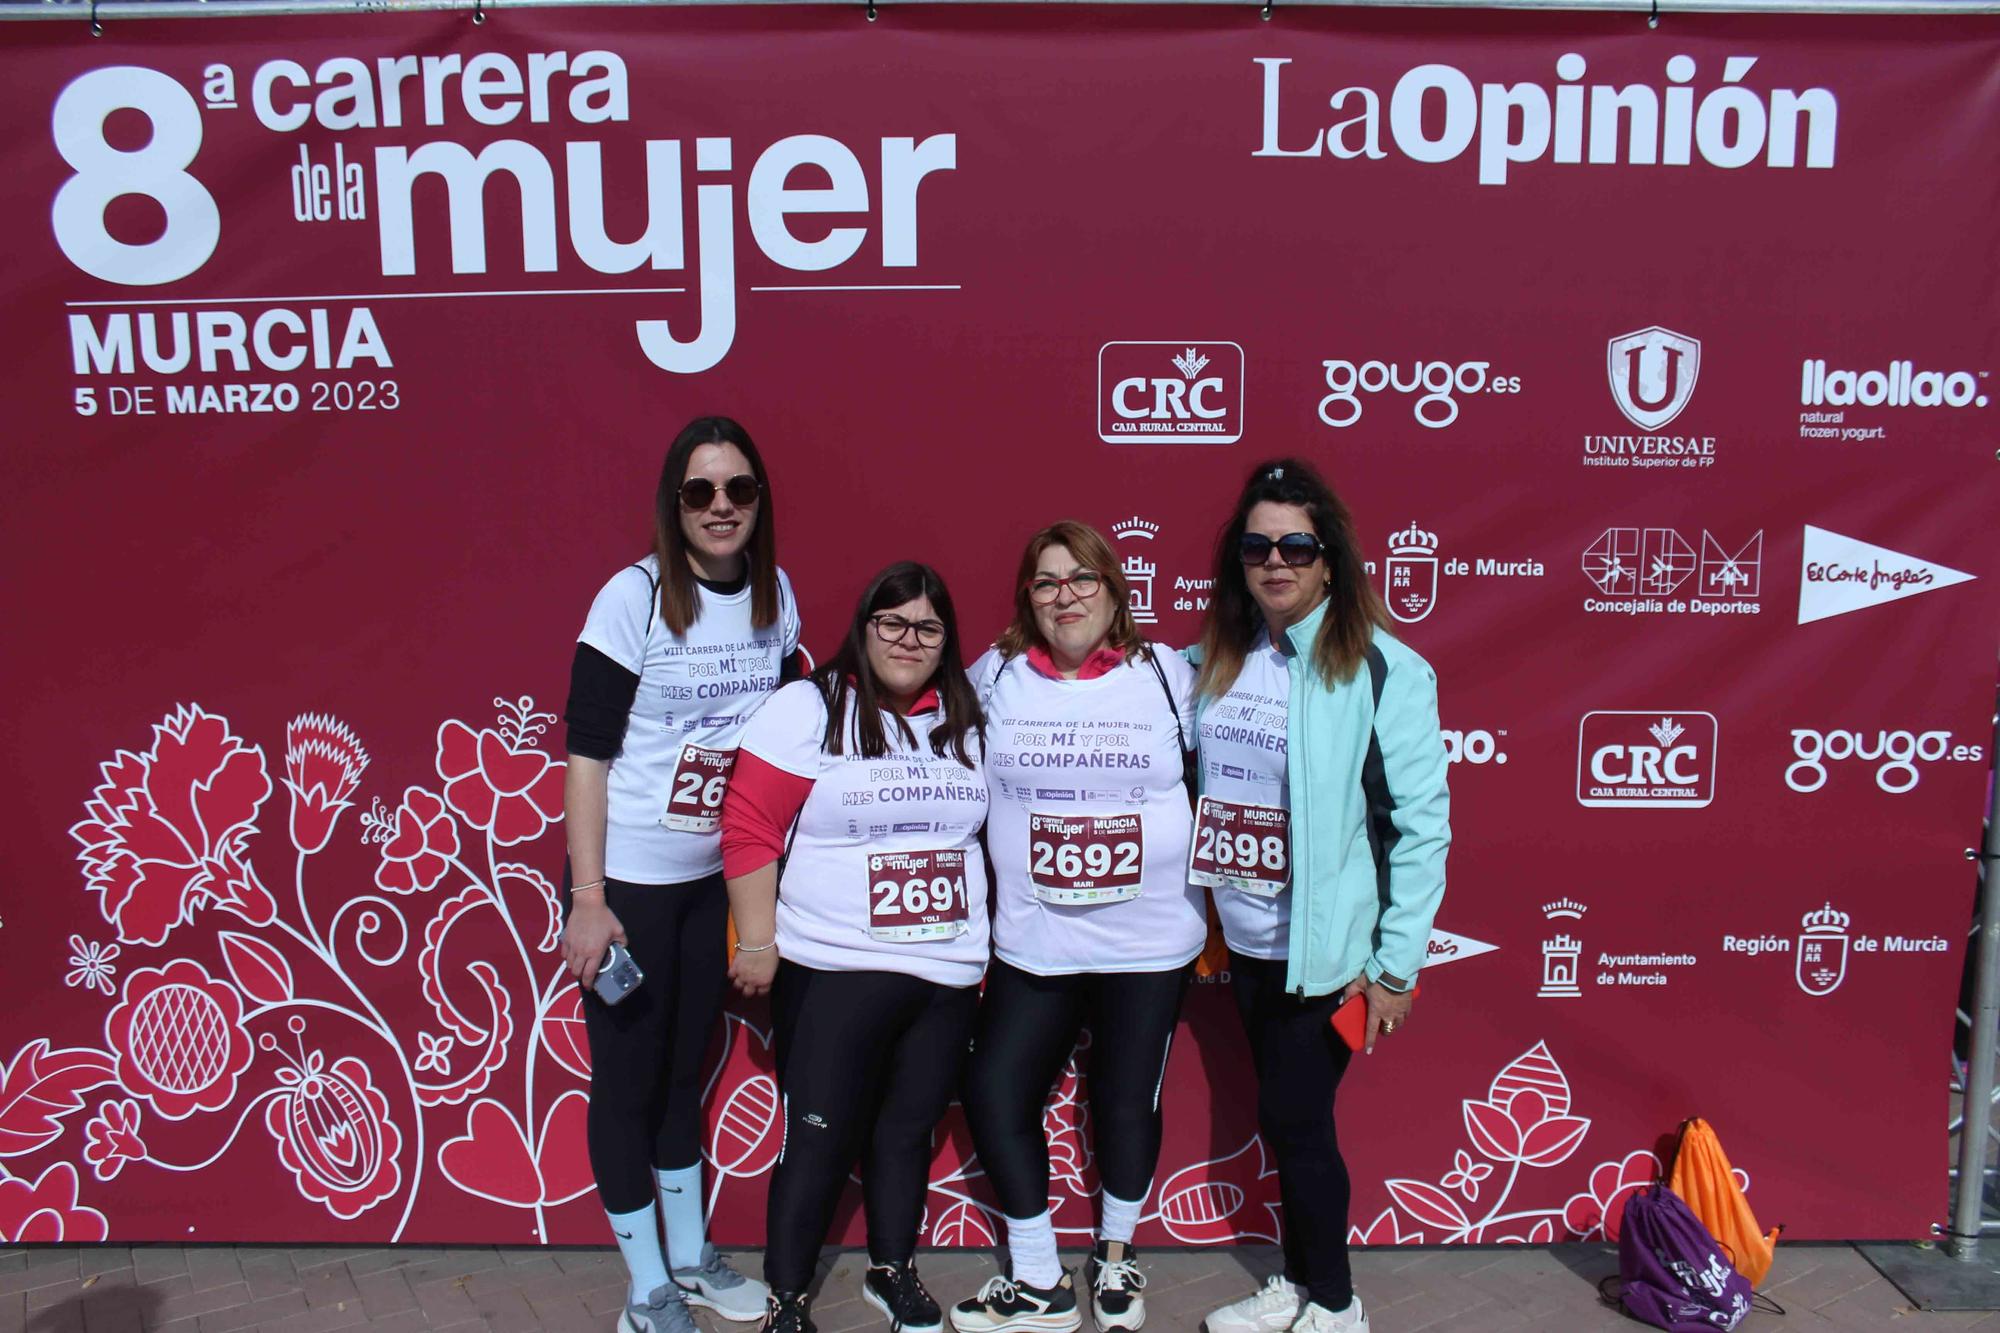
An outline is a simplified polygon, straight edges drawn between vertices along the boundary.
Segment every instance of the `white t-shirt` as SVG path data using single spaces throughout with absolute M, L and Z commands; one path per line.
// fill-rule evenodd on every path
M 830 755 L 823 748 L 828 711 L 819 689 L 812 681 L 797 681 L 771 695 L 745 728 L 739 746 L 764 762 L 815 783 L 800 810 L 778 892 L 775 936 L 782 958 L 824 970 L 900 972 L 954 988 L 978 984 L 989 955 L 988 884 L 978 836 L 988 812 L 988 795 L 976 730 L 966 738 L 972 765 L 960 764 L 949 746 L 941 757 L 929 748 L 934 714 L 911 719 L 916 744 L 907 744 L 893 714 L 882 714 L 889 755 L 870 759 L 858 754 L 851 695 L 843 755 Z
M 640 677 L 620 752 L 610 764 L 605 869 L 607 877 L 643 884 L 683 883 L 721 871 L 719 826 L 722 799 L 742 728 L 759 703 L 778 686 L 782 662 L 798 649 L 801 624 L 788 576 L 778 570 L 779 618 L 761 631 L 751 626 L 752 589 L 721 596 L 697 584 L 699 614 L 684 636 L 675 636 L 660 623 L 657 602 L 657 558 L 651 557 L 614 575 L 595 598 L 579 639 Z
M 1288 952 L 1291 902 L 1287 729 L 1290 681 L 1287 658 L 1261 632 L 1232 688 L 1203 710 L 1199 729 L 1204 809 L 1197 823 L 1191 876 L 1212 890 L 1227 943 L 1235 951 L 1256 959 L 1285 960 Z
M 1178 655 L 1155 647 L 1174 705 L 1149 662 L 1133 661 L 1091 680 L 1049 679 L 1020 656 L 1003 662 L 996 649 L 984 654 L 971 673 L 987 714 L 987 780 L 992 797 L 987 840 L 996 878 L 993 933 L 996 955 L 1011 965 L 1038 975 L 1168 970 L 1197 957 L 1207 936 L 1203 901 L 1186 877 L 1191 824 L 1180 759 L 1181 735 L 1193 736 L 1192 669 Z

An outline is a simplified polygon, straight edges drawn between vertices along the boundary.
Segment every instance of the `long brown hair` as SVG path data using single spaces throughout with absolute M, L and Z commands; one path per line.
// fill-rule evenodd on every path
M 1114 608 L 1105 643 L 1130 658 L 1143 658 L 1146 650 L 1130 609 L 1129 586 L 1110 543 L 1096 528 L 1078 521 L 1064 519 L 1043 529 L 1030 538 L 1019 563 L 1015 582 L 1013 619 L 995 642 L 1003 658 L 1013 658 L 1031 647 L 1048 648 L 1036 623 L 1028 586 L 1037 572 L 1041 555 L 1050 547 L 1065 546 L 1081 567 L 1097 573 L 1104 583 L 1097 595 L 1112 598 Z
M 730 444 L 743 453 L 761 490 L 746 554 L 753 628 L 764 629 L 775 623 L 779 613 L 779 592 L 775 554 L 775 521 L 773 496 L 761 456 L 745 428 L 729 417 L 710 416 L 693 419 L 674 439 L 665 456 L 656 495 L 654 549 L 659 566 L 659 604 L 662 623 L 674 635 L 684 635 L 700 615 L 700 602 L 681 524 L 680 488 L 687 478 L 693 452 L 705 444 Z
M 826 754 L 841 755 L 844 749 L 848 699 L 853 696 L 856 738 L 861 756 L 878 759 L 890 753 L 882 722 L 880 694 L 868 656 L 866 638 L 874 632 L 869 620 L 875 615 L 926 596 L 946 631 L 938 666 L 928 684 L 938 692 L 941 721 L 930 731 L 931 752 L 943 758 L 948 747 L 960 765 L 972 766 L 966 742 L 967 733 L 976 732 L 984 745 L 984 717 L 966 673 L 954 606 L 940 574 L 927 565 L 906 561 L 892 564 L 877 574 L 860 596 L 846 636 L 834 656 L 811 675 L 826 702 L 829 718 L 822 745 Z M 915 736 L 907 718 L 896 719 L 906 744 L 915 745 Z
M 1211 697 L 1226 693 L 1235 681 L 1265 619 L 1250 591 L 1239 551 L 1251 509 L 1264 502 L 1298 506 L 1308 513 L 1331 576 L 1326 610 L 1312 649 L 1312 663 L 1327 687 L 1353 679 L 1372 642 L 1374 630 L 1389 624 L 1385 606 L 1369 581 L 1349 511 L 1312 466 L 1291 457 L 1261 462 L 1247 478 L 1231 517 L 1218 534 L 1213 563 L 1214 582 L 1201 639 L 1202 662 L 1197 683 L 1198 692 Z

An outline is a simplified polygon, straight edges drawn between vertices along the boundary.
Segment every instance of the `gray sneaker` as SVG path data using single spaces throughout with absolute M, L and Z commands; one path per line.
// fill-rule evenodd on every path
M 766 1313 L 769 1291 L 766 1284 L 738 1273 L 725 1262 L 712 1244 L 705 1242 L 700 1266 L 672 1270 L 671 1277 L 684 1296 L 687 1303 L 715 1310 L 724 1319 L 737 1322 L 761 1321 Z
M 621 1314 L 618 1324 L 618 1333 L 699 1333 L 679 1288 L 671 1283 L 654 1290 L 646 1303 L 629 1304 Z

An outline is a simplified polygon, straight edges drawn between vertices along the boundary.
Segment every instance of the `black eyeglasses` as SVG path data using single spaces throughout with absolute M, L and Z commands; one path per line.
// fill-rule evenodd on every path
M 1316 535 L 1309 532 L 1298 532 L 1286 534 L 1275 540 L 1263 534 L 1246 532 L 1239 538 L 1239 557 L 1245 566 L 1260 566 L 1267 563 L 1271 551 L 1275 548 L 1283 565 L 1290 567 L 1308 566 L 1320 558 L 1324 549 Z
M 680 487 L 679 494 L 682 507 L 691 511 L 702 511 L 710 507 L 719 489 L 733 505 L 742 508 L 754 504 L 760 496 L 762 487 L 753 475 L 737 474 L 727 479 L 720 488 L 708 478 L 688 478 Z
M 918 646 L 925 648 L 936 648 L 942 644 L 946 635 L 946 628 L 941 622 L 934 620 L 912 621 L 893 615 L 877 615 L 869 618 L 876 636 L 884 642 L 891 644 L 899 643 L 913 632 Z

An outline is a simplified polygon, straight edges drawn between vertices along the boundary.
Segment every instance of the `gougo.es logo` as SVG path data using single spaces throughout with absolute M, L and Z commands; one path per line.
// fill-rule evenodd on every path
M 1918 763 L 1979 761 L 1984 758 L 1984 746 L 1971 744 L 1954 744 L 1950 731 L 1932 730 L 1916 733 L 1906 730 L 1878 730 L 1871 736 L 1847 730 L 1792 729 L 1791 736 L 1794 760 L 1784 772 L 1787 786 L 1800 793 L 1816 792 L 1826 785 L 1829 775 L 1828 764 L 1857 759 L 1876 763 L 1875 784 L 1883 791 L 1898 795 L 1914 789 L 1921 779 Z
M 1438 430 L 1454 423 L 1460 414 L 1458 395 L 1511 394 L 1520 392 L 1520 376 L 1493 374 L 1488 361 L 1466 361 L 1454 365 L 1442 360 L 1414 361 L 1407 366 L 1381 361 L 1324 360 L 1324 383 L 1329 392 L 1319 401 L 1318 414 L 1324 424 L 1340 430 L 1361 421 L 1364 407 L 1362 396 L 1389 392 L 1404 395 L 1418 394 L 1411 411 L 1419 425 Z

